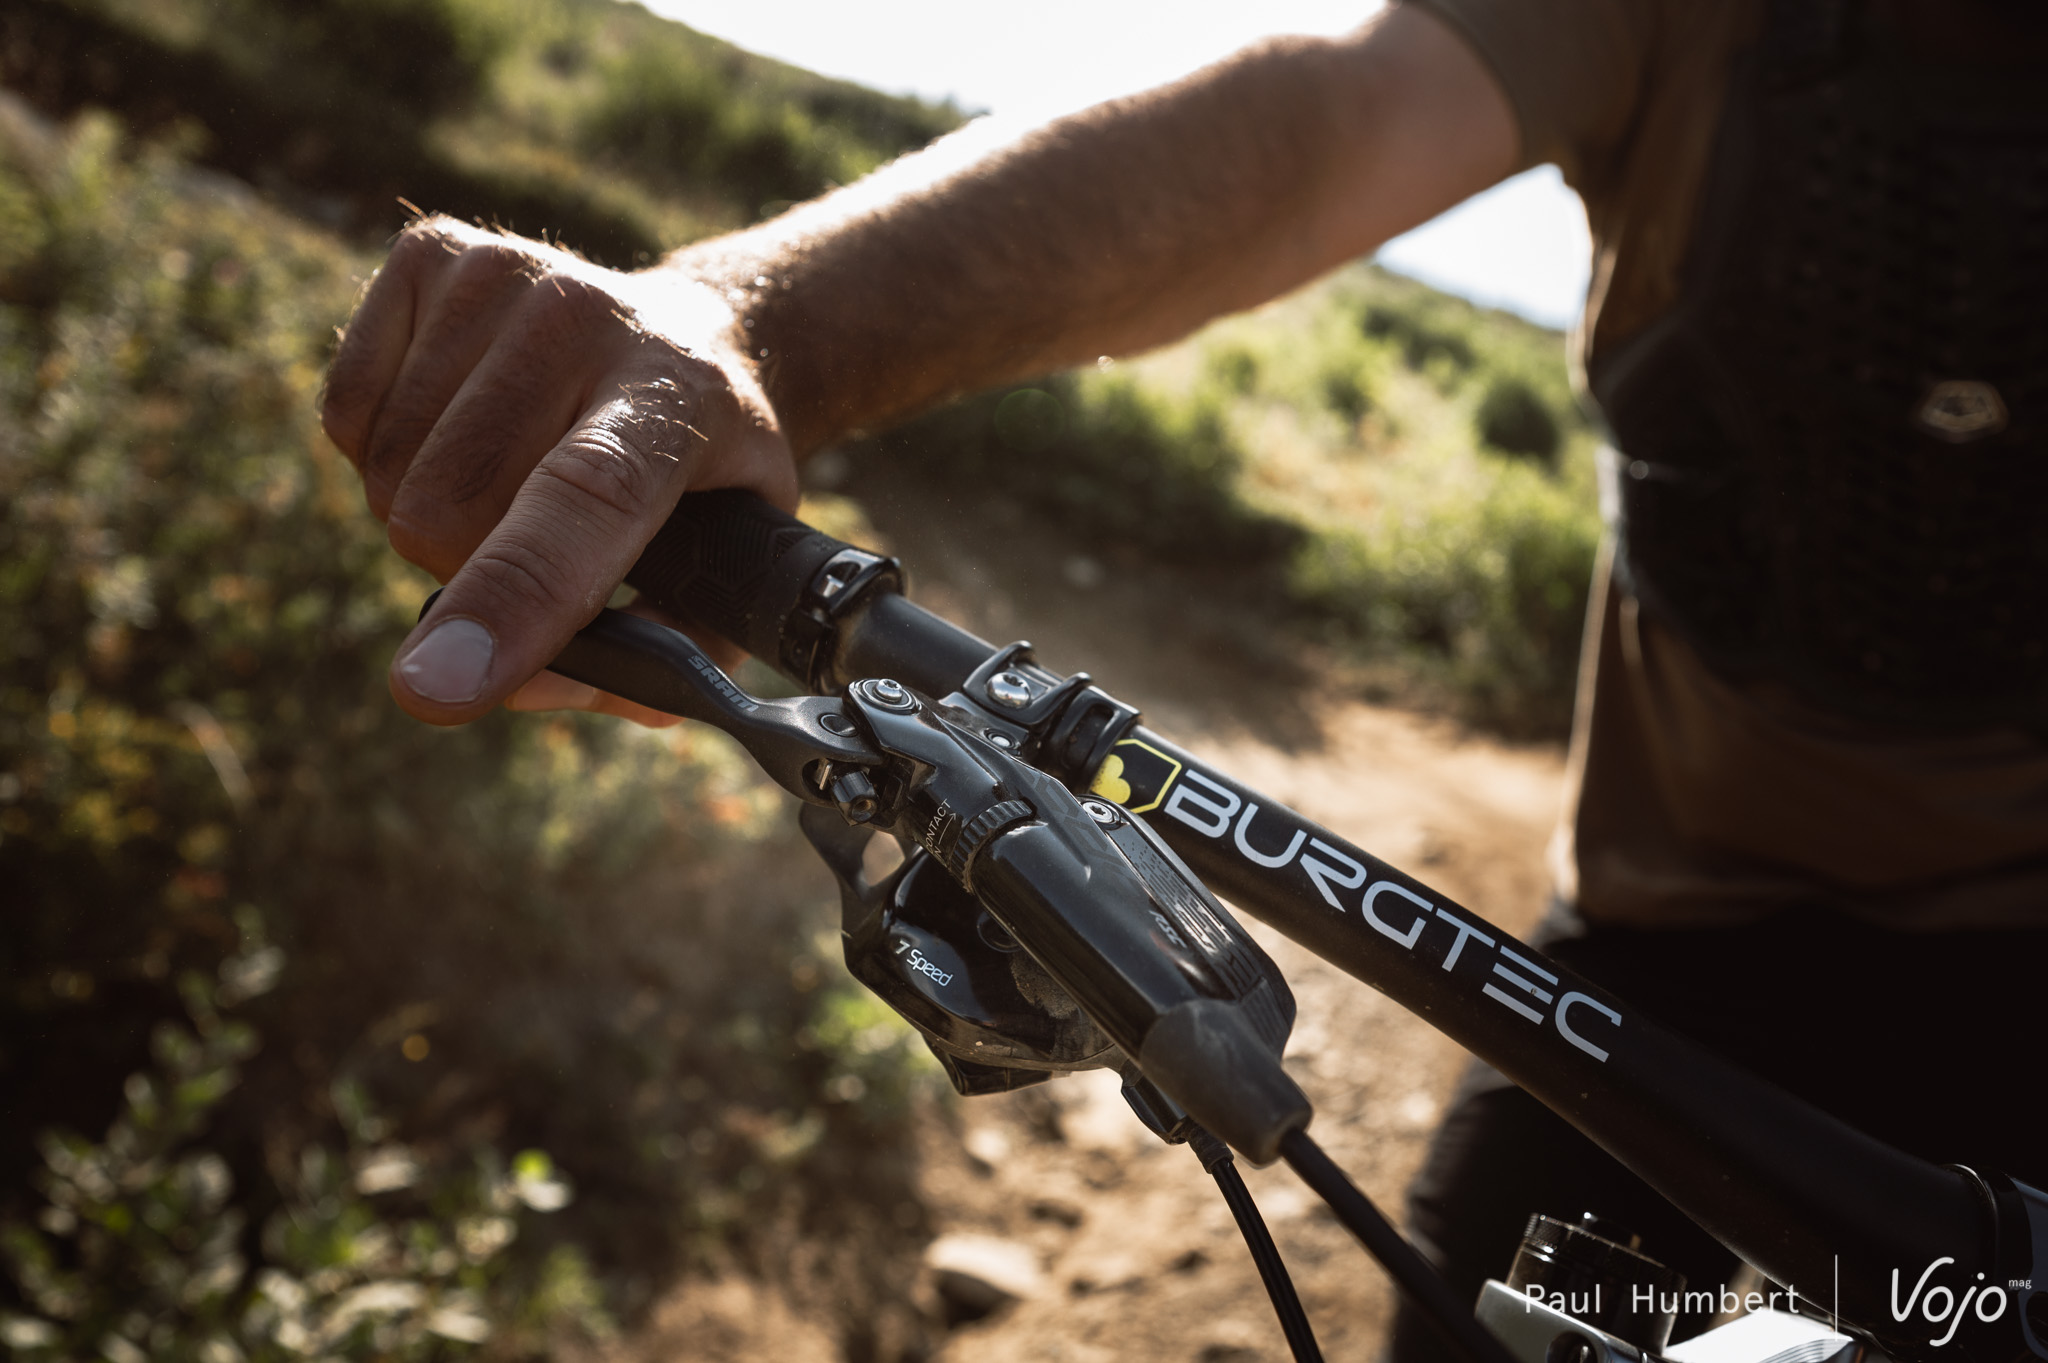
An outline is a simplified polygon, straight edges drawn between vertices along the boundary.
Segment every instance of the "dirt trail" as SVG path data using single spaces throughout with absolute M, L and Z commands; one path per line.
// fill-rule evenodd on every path
M 1020 511 L 977 505 L 971 518 L 885 485 L 859 489 L 879 530 L 915 570 L 914 595 L 998 642 L 1027 636 L 1053 668 L 1087 667 L 1111 692 L 1142 705 L 1153 727 L 1513 931 L 1527 930 L 1547 895 L 1542 855 L 1556 815 L 1563 761 L 1557 746 L 1511 746 L 1437 719 L 1337 696 L 1254 616 L 1215 606 L 1194 579 L 1054 542 Z M 960 1263 L 1015 1298 L 940 1337 L 941 1363 L 1140 1358 L 1239 1363 L 1288 1357 L 1268 1302 L 1216 1189 L 1188 1150 L 1161 1146 L 1124 1107 L 1114 1077 L 1099 1073 L 936 1109 L 921 1130 L 922 1192 L 937 1235 L 932 1264 Z M 1464 1059 L 1459 1049 L 1373 991 L 1256 924 L 1252 929 L 1286 971 L 1300 1005 L 1288 1066 L 1317 1103 L 1316 1133 L 1335 1158 L 1398 1220 L 1402 1194 Z M 1376 1357 L 1392 1293 L 1380 1271 L 1284 1168 L 1245 1171 L 1332 1361 Z M 687 1356 L 706 1357 L 705 1314 L 733 1322 L 699 1292 L 669 1307 L 666 1335 Z M 724 1358 L 812 1356 L 780 1327 L 711 1351 Z M 948 1297 L 932 1267 L 915 1290 L 933 1313 L 959 1312 L 960 1279 Z

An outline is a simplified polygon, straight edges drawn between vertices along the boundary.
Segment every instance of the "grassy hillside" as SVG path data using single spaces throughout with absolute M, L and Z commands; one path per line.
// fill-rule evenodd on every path
M 1484 310 L 1363 264 L 1254 313 L 1221 321 L 1182 343 L 1134 361 L 1065 374 L 962 402 L 861 444 L 855 457 L 910 465 L 940 484 L 1003 492 L 1047 510 L 1094 542 L 1109 565 L 1134 555 L 1181 563 L 1217 590 L 1251 594 L 1356 665 L 1376 690 L 1445 705 L 1513 735 L 1557 736 L 1568 726 L 1582 618 L 1598 535 L 1592 457 L 1595 440 L 1569 392 L 1560 336 L 1509 315 Z
M 261 186 L 307 217 L 356 234 L 379 239 L 404 222 L 404 199 L 439 211 L 560 237 L 604 262 L 621 266 L 846 181 L 958 124 L 958 111 L 831 80 L 755 56 L 616 0 L 14 0 L 0 16 L 0 80 L 55 116 L 91 106 L 113 109 L 140 133 L 177 133 L 193 156 Z

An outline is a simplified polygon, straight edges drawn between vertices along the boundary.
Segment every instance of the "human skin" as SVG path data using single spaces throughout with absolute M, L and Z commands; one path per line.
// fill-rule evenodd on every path
M 690 246 L 639 272 L 608 271 L 552 246 L 429 217 L 402 233 L 348 325 L 330 373 L 322 420 L 355 466 L 396 550 L 447 585 L 393 660 L 391 691 L 406 711 L 435 724 L 465 723 L 495 706 L 592 708 L 657 723 L 668 718 L 541 670 L 572 634 L 597 613 L 684 491 L 739 485 L 792 508 L 798 459 L 839 437 L 975 389 L 1169 342 L 1208 320 L 1282 294 L 1497 182 L 1517 165 L 1519 136 L 1507 101 L 1477 56 L 1428 12 L 1398 6 L 1345 38 L 1269 41 L 1168 87 L 1104 104 L 1009 138 L 976 124 L 863 180 L 751 229 Z

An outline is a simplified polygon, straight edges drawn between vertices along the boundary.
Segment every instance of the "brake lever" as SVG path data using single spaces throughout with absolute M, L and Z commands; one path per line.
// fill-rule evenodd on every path
M 815 696 L 779 699 L 756 698 L 737 686 L 688 635 L 642 618 L 607 608 L 574 636 L 549 665 L 551 671 L 666 713 L 706 723 L 734 737 L 772 780 L 808 804 L 836 806 L 850 822 L 863 822 L 874 813 L 873 789 L 866 773 L 887 759 L 864 739 L 837 699 Z M 428 597 L 422 616 L 436 597 Z

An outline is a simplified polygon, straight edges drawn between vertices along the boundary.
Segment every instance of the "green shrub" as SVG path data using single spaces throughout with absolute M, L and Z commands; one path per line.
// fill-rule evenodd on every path
M 1408 367 L 1420 371 L 1441 363 L 1457 373 L 1471 370 L 1479 361 L 1469 334 L 1470 323 L 1456 316 L 1456 307 L 1432 306 L 1433 300 L 1418 305 L 1411 299 L 1406 306 L 1374 303 L 1365 309 L 1360 323 L 1365 336 L 1395 343 Z
M 102 1142 L 54 1131 L 41 1138 L 43 1206 L 34 1220 L 0 1223 L 0 1257 L 30 1314 L 0 1314 L 0 1338 L 17 1358 L 214 1363 L 229 1359 L 284 1360 L 308 1356 L 421 1360 L 454 1356 L 510 1331 L 542 1337 L 567 1325 L 600 1335 L 611 1328 L 591 1294 L 563 1293 L 559 1286 L 582 1271 L 576 1251 L 563 1246 L 535 1272 L 507 1272 L 522 1220 L 566 1206 L 571 1194 L 544 1153 L 530 1149 L 509 1162 L 483 1148 L 466 1168 L 391 1140 L 391 1128 L 352 1081 L 338 1081 L 334 1101 L 345 1149 L 314 1142 L 269 1151 L 273 1209 L 252 1243 L 230 1162 L 202 1142 L 259 1041 L 252 1028 L 224 1013 L 274 984 L 283 956 L 264 942 L 257 916 L 244 913 L 244 950 L 223 960 L 217 981 L 191 971 L 180 982 L 190 1026 L 162 1021 L 152 1034 L 153 1066 L 128 1076 L 121 1108 Z
M 1490 380 L 1474 417 L 1481 440 L 1502 453 L 1527 457 L 1547 465 L 1556 461 L 1564 436 L 1556 415 L 1525 379 L 1509 373 Z

